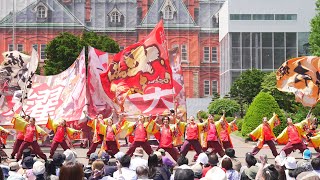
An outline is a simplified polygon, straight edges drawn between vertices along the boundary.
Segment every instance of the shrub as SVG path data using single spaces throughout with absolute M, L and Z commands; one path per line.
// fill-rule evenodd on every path
M 254 99 L 254 100 L 249 107 L 244 119 L 242 126 L 242 136 L 246 136 L 259 125 L 262 123 L 262 119 L 263 117 L 267 117 L 269 119 L 272 117 L 274 112 L 278 115 L 281 121 L 281 124 L 277 127 L 274 130 L 275 135 L 278 135 L 284 128 L 286 126 L 285 119 L 282 112 L 279 107 L 279 106 L 273 97 L 269 94 L 264 92 L 260 92 Z
M 238 131 L 241 131 L 242 129 L 242 125 L 244 120 L 242 119 L 237 119 L 236 123 L 238 128 Z
M 208 112 L 211 114 L 222 114 L 223 110 L 225 110 L 226 114 L 226 116 L 234 116 L 234 114 L 239 112 L 240 108 L 240 106 L 235 100 L 227 99 L 218 99 L 212 102 L 211 102 L 208 108 Z

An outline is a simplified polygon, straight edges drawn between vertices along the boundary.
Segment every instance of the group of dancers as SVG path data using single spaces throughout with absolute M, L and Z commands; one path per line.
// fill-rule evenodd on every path
M 132 141 L 126 154 L 132 156 L 137 147 L 142 147 L 149 156 L 153 151 L 148 141 L 151 134 L 160 142 L 158 147 L 168 152 L 175 161 L 180 155 L 184 156 L 193 148 L 196 152 L 196 156 L 205 151 L 211 148 L 210 153 L 217 153 L 221 157 L 225 155 L 224 150 L 233 146 L 230 136 L 231 132 L 237 130 L 236 121 L 236 117 L 232 122 L 228 123 L 224 112 L 219 121 L 215 121 L 213 115 L 209 114 L 207 119 L 202 122 L 197 122 L 194 116 L 190 116 L 186 122 L 182 120 L 182 116 L 173 114 L 161 116 L 158 115 L 145 117 L 144 115 L 139 115 L 136 121 L 129 121 L 122 113 L 118 114 L 113 112 L 111 116 L 105 118 L 100 114 L 94 118 L 88 117 L 87 125 L 92 128 L 94 134 L 92 143 L 87 153 L 87 157 L 94 152 L 99 145 L 113 157 L 119 150 L 120 146 L 118 141 L 120 133 L 124 132 Z M 320 137 L 317 131 L 317 119 L 308 117 L 303 121 L 299 123 L 293 124 L 292 119 L 287 119 L 287 126 L 279 136 L 275 137 L 272 129 L 281 123 L 278 117 L 275 113 L 269 121 L 265 116 L 261 124 L 253 131 L 249 135 L 254 141 L 258 140 L 257 146 L 251 152 L 255 156 L 266 143 L 269 147 L 275 158 L 278 154 L 275 143 L 282 144 L 286 144 L 282 150 L 287 155 L 297 149 L 303 152 L 307 147 L 306 142 L 313 146 L 319 153 Z M 24 149 L 31 147 L 32 151 L 44 160 L 48 160 L 46 156 L 42 151 L 37 141 L 40 136 L 48 135 L 40 126 L 36 125 L 36 120 L 28 115 L 24 116 L 15 115 L 12 121 L 13 127 L 17 131 L 16 138 L 11 156 L 12 159 L 20 160 Z M 54 136 L 52 141 L 49 158 L 53 158 L 52 157 L 59 144 L 64 150 L 69 149 L 72 144 L 70 141 L 75 135 L 81 133 L 81 131 L 69 127 L 64 119 L 57 120 L 53 120 L 49 118 L 46 127 L 54 132 Z

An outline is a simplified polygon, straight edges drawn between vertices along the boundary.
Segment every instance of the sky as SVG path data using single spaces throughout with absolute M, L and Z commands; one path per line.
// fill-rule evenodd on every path
M 16 7 L 16 11 L 18 11 L 24 8 L 30 4 L 31 3 L 35 1 L 37 0 L 35 0 L 0 0 L 0 20 L 8 14 L 13 10 L 13 6 L 14 2 L 15 1 L 16 6 L 14 7 Z

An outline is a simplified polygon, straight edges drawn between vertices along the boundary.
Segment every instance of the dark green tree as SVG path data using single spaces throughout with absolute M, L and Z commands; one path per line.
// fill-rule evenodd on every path
M 242 136 L 246 136 L 259 125 L 262 123 L 262 119 L 263 117 L 267 117 L 269 119 L 272 117 L 274 112 L 278 115 L 281 121 L 281 124 L 274 129 L 274 133 L 277 135 L 283 130 L 286 125 L 285 121 L 286 121 L 285 117 L 283 116 L 283 112 L 281 111 L 279 106 L 273 97 L 269 94 L 264 92 L 260 92 L 254 99 L 254 100 L 249 107 L 244 119 L 242 126 Z
M 45 51 L 46 53 L 47 59 L 44 67 L 46 75 L 54 75 L 59 73 L 67 69 L 76 59 L 80 53 L 84 46 L 86 49 L 86 57 L 88 52 L 87 47 L 89 46 L 111 53 L 119 52 L 119 47 L 117 43 L 109 37 L 92 32 L 83 32 L 82 36 L 78 36 L 68 33 L 62 33 L 51 41 L 48 44 Z
M 312 55 L 316 56 L 320 56 L 320 0 L 316 0 L 316 14 L 312 20 L 311 21 L 311 32 L 309 38 L 309 42 L 311 50 Z
M 295 102 L 295 97 L 293 93 L 290 93 L 279 91 L 276 86 L 276 81 L 277 83 L 276 77 L 276 73 L 274 72 L 272 72 L 264 76 L 263 81 L 261 84 L 262 90 L 260 91 L 268 93 L 274 97 L 280 107 L 280 108 L 289 113 L 295 112 L 296 110 L 296 106 L 299 104 Z
M 253 70 L 248 70 L 242 73 L 239 78 L 235 80 L 231 87 L 230 94 L 232 99 L 236 100 L 240 105 L 241 109 L 240 110 L 240 114 L 242 118 L 244 113 L 245 112 L 243 112 L 245 104 L 250 104 L 255 96 L 261 91 L 261 85 L 265 73 L 261 71 L 256 69 L 251 69 Z
M 208 105 L 208 110 L 209 114 L 222 114 L 224 109 L 227 117 L 233 116 L 240 111 L 240 106 L 235 100 L 227 99 L 218 99 L 210 103 L 209 107 Z

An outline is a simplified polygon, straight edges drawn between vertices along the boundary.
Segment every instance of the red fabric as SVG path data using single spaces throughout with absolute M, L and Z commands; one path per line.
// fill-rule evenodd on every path
M 187 127 L 186 131 L 187 139 L 190 140 L 197 140 L 198 138 L 198 128 L 197 124 L 191 125 L 193 124 L 189 124 Z
M 218 141 L 217 133 L 216 128 L 214 123 L 210 123 L 209 125 L 209 129 L 208 134 L 207 141 Z
M 221 129 L 220 135 L 221 141 L 229 141 L 229 137 L 228 130 L 226 129 Z
M 59 126 L 58 125 L 57 130 L 53 139 L 55 141 L 60 143 L 65 139 L 65 135 L 66 131 L 65 127 L 61 126 Z
M 161 129 L 161 135 L 159 147 L 165 147 L 170 148 L 174 146 L 172 144 L 173 140 L 172 133 L 170 129 L 170 127 L 163 126 Z
M 302 142 L 298 131 L 296 127 L 293 125 L 289 125 L 287 131 L 288 131 L 289 141 L 293 144 L 301 143 Z
M 17 139 L 20 140 L 24 140 L 24 133 L 22 132 L 17 132 Z
M 145 142 L 147 139 L 147 133 L 145 129 L 143 124 L 138 124 L 136 127 L 135 132 L 134 141 Z
M 209 166 L 204 168 L 203 167 L 202 173 L 202 177 L 205 177 L 206 173 L 213 167 Z
M 106 137 L 106 141 L 115 141 L 115 135 L 112 127 L 110 126 L 107 127 Z
M 34 140 L 35 135 L 36 137 L 36 126 L 27 125 L 26 128 L 25 136 L 24 141 L 29 142 L 33 142 Z
M 273 137 L 271 129 L 269 125 L 267 125 L 263 124 L 263 130 L 264 136 L 264 140 L 267 141 L 274 139 L 274 137 Z

